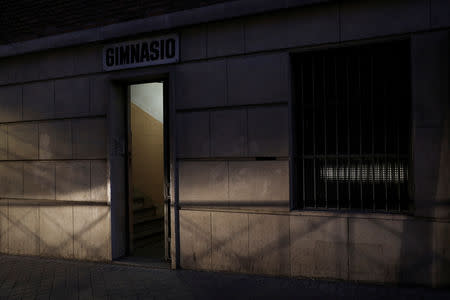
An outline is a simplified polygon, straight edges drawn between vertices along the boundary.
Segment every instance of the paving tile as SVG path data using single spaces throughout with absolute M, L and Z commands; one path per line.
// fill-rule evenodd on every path
M 376 285 L 354 282 L 317 280 L 302 278 L 275 277 L 214 272 L 204 272 L 184 270 L 166 270 L 100 263 L 51 259 L 35 257 L 0 255 L 0 298 L 9 299 L 15 297 L 28 299 L 27 295 L 31 295 L 36 299 L 64 299 L 78 296 L 78 299 L 110 299 L 114 296 L 119 296 L 123 299 L 184 299 L 296 299 L 302 298 L 313 299 L 450 299 L 450 289 L 433 289 L 428 287 Z

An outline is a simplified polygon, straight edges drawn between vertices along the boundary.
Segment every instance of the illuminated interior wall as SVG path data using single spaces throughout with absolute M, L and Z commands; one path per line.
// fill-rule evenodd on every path
M 159 215 L 163 215 L 164 187 L 164 147 L 163 124 L 163 83 L 149 83 L 130 86 L 131 92 L 131 120 L 132 142 L 132 178 L 133 192 L 135 197 L 145 197 L 145 205 L 149 206 L 156 205 Z

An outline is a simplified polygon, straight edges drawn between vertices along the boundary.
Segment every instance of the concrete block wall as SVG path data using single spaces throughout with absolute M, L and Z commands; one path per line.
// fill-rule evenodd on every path
M 106 105 L 108 98 L 108 86 L 103 75 L 90 74 L 101 70 L 101 52 L 97 46 L 56 50 L 3 59 L 0 84 L 0 253 L 34 255 L 93 260 L 111 260 L 110 209 L 107 189 L 108 183 Z
M 289 154 L 288 133 L 288 111 L 287 54 L 283 53 L 243 56 L 197 63 L 190 63 L 177 66 L 176 102 L 177 156 L 179 164 L 180 205 L 227 206 L 244 206 L 266 208 L 270 207 L 285 210 L 289 209 L 288 163 L 287 158 Z
M 449 169 L 448 43 L 449 35 L 447 18 L 449 6 L 445 1 L 352 1 L 318 5 L 287 11 L 189 27 L 181 30 L 181 64 L 176 66 L 176 121 L 180 217 L 180 265 L 185 268 L 382 282 L 399 282 L 432 285 L 448 285 L 450 241 L 444 234 L 448 233 Z M 317 46 L 321 48 L 363 39 L 394 38 L 398 35 L 409 36 L 411 40 L 413 128 L 412 141 L 415 207 L 411 215 L 366 214 L 360 213 L 291 211 L 289 187 L 290 90 L 289 53 Z
M 179 198 L 180 212 L 180 266 L 185 268 L 289 275 L 289 218 L 272 214 L 272 212 L 289 212 L 289 115 L 288 52 L 245 54 L 244 21 L 214 23 L 187 29 L 181 33 L 181 59 L 195 60 L 178 65 L 176 69 L 176 123 Z M 247 210 L 268 212 L 266 214 L 248 214 Z M 228 213 L 229 209 L 243 212 Z M 218 59 L 213 56 L 227 56 Z M 203 47 L 194 46 L 194 42 Z
M 198 25 L 180 29 L 180 63 L 174 66 L 174 81 L 177 183 L 180 212 L 180 266 L 186 268 L 383 282 L 402 282 L 439 285 L 449 284 L 449 173 L 448 28 L 448 1 L 438 0 L 354 1 L 313 5 L 287 11 Z M 91 259 L 110 259 L 111 239 L 106 185 L 106 134 L 123 136 L 119 128 L 106 126 L 106 109 L 109 89 L 106 75 L 101 73 L 101 44 L 78 47 L 0 59 L 0 251 L 5 252 Z M 290 53 L 317 46 L 321 48 L 364 39 L 393 38 L 411 37 L 412 73 L 414 178 L 416 207 L 411 215 L 362 214 L 291 211 L 289 155 L 291 128 Z M 123 158 L 117 163 L 108 162 L 123 176 Z M 126 195 L 122 185 L 114 185 L 116 195 Z M 124 231 L 125 224 L 112 224 L 117 232 Z M 116 249 L 124 245 L 117 236 Z M 114 214 L 124 214 L 120 206 Z M 90 206 L 78 205 L 88 201 Z
M 448 233 L 450 229 L 449 223 L 424 220 L 403 216 L 391 216 L 371 214 L 349 214 L 298 212 L 288 214 L 222 210 L 186 208 L 180 211 L 180 243 L 181 259 L 180 263 L 183 268 L 290 276 L 297 277 L 327 278 L 385 283 L 404 283 L 443 286 L 448 285 L 448 249 Z

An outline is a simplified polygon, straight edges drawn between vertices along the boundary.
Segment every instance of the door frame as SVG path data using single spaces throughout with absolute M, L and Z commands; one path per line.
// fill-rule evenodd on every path
M 166 80 L 167 111 L 169 128 L 168 141 L 170 146 L 168 158 L 170 167 L 167 175 L 170 179 L 170 202 L 167 206 L 170 214 L 169 237 L 166 241 L 172 269 L 178 268 L 180 260 L 180 234 L 178 187 L 178 165 L 176 159 L 176 110 L 175 106 L 176 74 L 176 64 L 145 68 L 139 68 L 108 73 L 105 78 L 109 82 L 108 107 L 107 117 L 109 130 L 108 135 L 108 158 L 110 202 L 111 208 L 111 235 L 112 259 L 116 259 L 127 254 L 128 243 L 127 238 L 128 211 L 126 195 L 128 188 L 126 157 L 124 159 L 123 173 L 121 173 L 120 160 L 115 158 L 113 150 L 116 138 L 124 139 L 124 148 L 127 148 L 127 122 L 126 118 L 128 98 L 127 91 L 127 85 L 148 82 Z M 123 149 L 124 157 L 128 149 Z

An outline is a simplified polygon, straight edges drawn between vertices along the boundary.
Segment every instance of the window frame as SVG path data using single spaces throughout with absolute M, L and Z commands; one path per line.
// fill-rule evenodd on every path
M 290 150 L 290 176 L 291 210 L 298 211 L 311 211 L 344 212 L 402 214 L 411 214 L 414 209 L 414 178 L 413 169 L 414 167 L 413 154 L 414 137 L 413 132 L 412 70 L 411 55 L 411 42 L 409 36 L 401 36 L 394 39 L 390 38 L 375 39 L 370 41 L 356 41 L 335 45 L 308 47 L 296 51 L 290 52 L 290 87 L 291 93 L 290 110 L 291 134 L 290 141 L 291 145 Z M 365 209 L 363 206 L 355 208 L 344 208 L 337 206 L 337 208 L 323 207 L 303 207 L 302 203 L 302 197 L 298 194 L 301 189 L 297 183 L 299 182 L 299 172 L 304 172 L 298 161 L 303 159 L 304 154 L 299 153 L 298 144 L 299 135 L 297 123 L 301 118 L 298 107 L 298 92 L 300 88 L 296 87 L 296 81 L 298 76 L 295 63 L 296 58 L 310 54 L 325 53 L 336 51 L 341 51 L 347 53 L 359 48 L 366 48 L 389 45 L 397 43 L 404 43 L 404 46 L 407 51 L 407 60 L 405 60 L 407 68 L 404 73 L 407 84 L 407 101 L 409 110 L 405 111 L 408 115 L 408 122 L 407 127 L 408 137 L 407 152 L 405 160 L 407 168 L 406 199 L 406 207 L 402 207 L 402 201 L 399 195 L 399 210 L 388 209 L 387 204 L 385 209 Z M 386 196 L 386 204 L 388 200 Z

